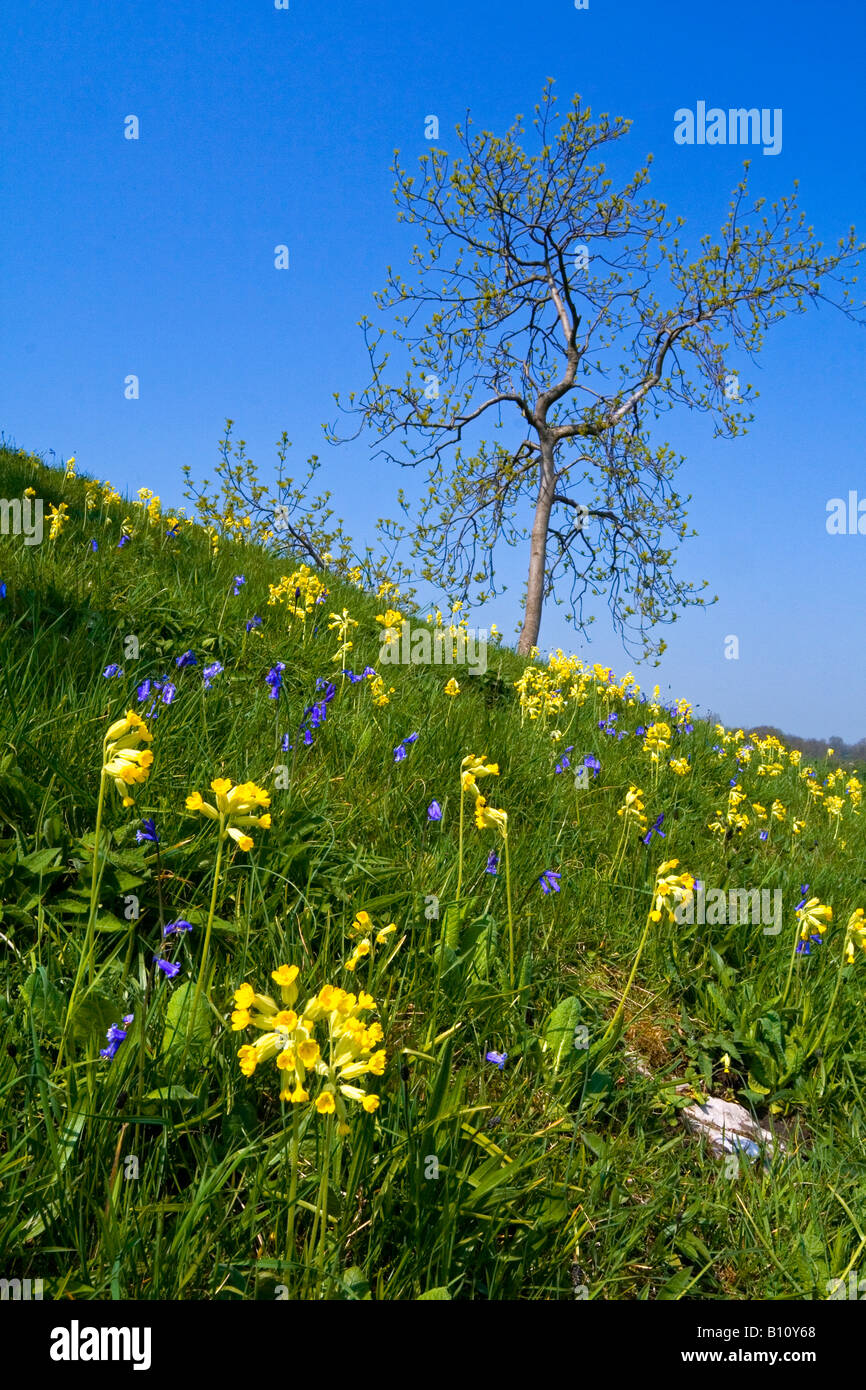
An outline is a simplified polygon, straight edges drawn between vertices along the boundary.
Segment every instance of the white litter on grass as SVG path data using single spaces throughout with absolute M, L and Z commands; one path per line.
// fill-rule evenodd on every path
M 728 1153 L 744 1152 L 751 1160 L 757 1158 L 763 1153 L 766 1160 L 772 1159 L 777 1149 L 784 1152 L 784 1145 L 756 1123 L 747 1111 L 737 1103 L 709 1096 L 704 1103 L 690 1106 L 681 1111 L 683 1121 L 694 1134 L 706 1139 L 711 1152 L 718 1158 Z M 676 1088 L 681 1092 L 690 1090 L 689 1085 Z

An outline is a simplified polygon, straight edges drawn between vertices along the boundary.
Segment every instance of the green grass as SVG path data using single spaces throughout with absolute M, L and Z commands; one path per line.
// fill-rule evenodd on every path
M 0 451 L 0 494 L 68 502 L 70 521 L 59 537 L 28 549 L 17 536 L 0 536 L 0 723 L 0 1275 L 44 1279 L 46 1298 L 416 1298 L 435 1289 L 453 1298 L 824 1299 L 827 1282 L 865 1261 L 863 1132 L 866 1055 L 861 1038 L 865 952 L 838 977 L 849 913 L 864 903 L 864 823 L 847 793 L 838 830 L 820 800 L 808 810 L 802 768 L 759 777 L 757 752 L 738 777 L 751 803 L 783 802 L 788 814 L 762 842 L 754 812 L 743 832 L 713 833 L 707 827 L 725 809 L 737 759 L 705 723 L 673 735 L 655 784 L 637 727 L 652 722 L 643 704 L 605 697 L 599 680 L 556 714 L 528 719 L 513 685 L 528 663 L 492 648 L 487 676 L 456 671 L 462 693 L 443 695 L 450 668 L 378 665 L 382 600 L 337 575 L 304 634 L 267 590 L 297 563 L 227 541 L 216 556 L 198 527 L 170 539 L 128 502 L 84 513 L 85 480 L 67 481 L 29 454 Z M 273 1061 L 244 1078 L 235 1054 L 256 1033 L 231 1031 L 232 992 L 245 980 L 266 992 L 278 964 L 299 965 L 302 1001 L 327 982 L 374 993 L 388 1058 L 383 1077 L 363 1079 L 382 1101 L 375 1116 L 350 1103 L 350 1132 L 342 1137 L 309 1106 L 282 1105 Z M 657 865 L 669 857 L 710 887 L 782 889 L 785 914 L 777 937 L 754 924 L 652 923 L 619 1026 L 612 1027 L 647 917 Z M 127 811 L 107 786 L 91 982 L 86 953 L 103 734 L 135 701 L 138 683 L 169 674 L 179 690 L 152 720 L 154 768 Z M 214 877 L 215 826 L 185 809 L 185 797 L 222 775 L 268 788 L 273 822 L 248 853 L 230 848 L 220 878 L 201 1008 L 189 1019 Z M 738 1176 L 688 1136 L 677 1111 L 708 1091 L 737 1098 L 783 1138 L 786 1150 L 765 1166 L 741 1160 Z M 457 902 L 460 760 L 485 753 L 501 770 L 479 787 L 508 816 L 516 979 L 511 981 L 505 874 L 484 871 L 499 834 L 477 829 L 467 800 L 462 891 Z M 368 682 L 341 681 L 327 614 L 347 608 L 356 622 L 351 667 L 380 669 L 395 693 L 377 709 Z M 786 992 L 801 884 L 835 911 L 822 945 L 797 960 Z M 398 929 L 373 963 L 346 973 L 356 912 Z M 663 811 L 665 840 L 630 831 L 620 856 L 621 805 L 631 783 L 641 786 L 650 823 Z M 175 953 L 183 972 L 172 982 L 153 970 L 163 923 L 183 917 L 194 925 Z M 337 691 L 309 748 L 295 736 L 320 676 L 335 680 Z M 130 1013 L 135 1019 L 113 1062 L 98 1057 L 108 1027 Z M 600 776 L 576 790 L 572 765 L 590 753 L 601 758 Z M 265 675 L 277 660 L 286 663 L 280 701 L 270 700 Z M 155 817 L 162 844 L 136 843 L 142 817 Z M 598 728 L 612 707 L 628 737 L 618 740 Z M 121 518 L 136 513 L 133 541 L 118 549 Z M 537 877 L 554 868 L 562 891 L 544 895 Z M 225 667 L 205 693 L 200 671 L 211 660 Z M 666 763 L 688 755 L 693 771 L 679 778 Z M 491 1048 L 509 1054 L 502 1071 L 483 1059 Z M 405 760 L 394 762 L 394 746 L 416 731 Z M 179 670 L 174 658 L 190 648 L 199 665 Z M 444 808 L 441 823 L 426 819 L 433 798 Z M 553 772 L 569 744 L 572 769 Z M 836 762 L 815 765 L 821 783 Z

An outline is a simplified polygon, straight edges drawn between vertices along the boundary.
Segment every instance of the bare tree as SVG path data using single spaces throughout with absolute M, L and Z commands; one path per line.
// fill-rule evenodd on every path
M 427 465 L 429 487 L 413 523 L 422 576 L 465 598 L 474 584 L 478 602 L 498 592 L 494 576 L 497 543 L 530 545 L 520 653 L 537 643 L 545 597 L 562 603 L 562 580 L 570 581 L 568 619 L 583 628 L 585 597 L 606 594 L 613 620 L 627 645 L 639 635 L 645 657 L 665 649 L 647 634 L 687 605 L 705 603 L 697 588 L 673 577 L 674 549 L 687 534 L 686 502 L 671 484 L 682 458 L 657 437 L 656 420 L 677 404 L 712 414 L 716 434 L 731 438 L 745 429 L 754 392 L 739 385 L 738 361 L 755 358 L 767 326 L 819 299 L 857 317 L 841 268 L 860 252 L 852 231 L 826 254 L 796 207 L 796 192 L 764 211 L 764 199 L 754 202 L 755 225 L 745 223 L 748 161 L 717 240 L 704 236 L 694 257 L 679 241 L 684 220 L 666 221 L 666 207 L 643 195 L 652 157 L 617 189 L 596 155 L 625 136 L 631 122 L 602 115 L 596 125 L 576 95 L 558 131 L 554 132 L 555 98 L 549 81 L 533 120 L 538 150 L 526 153 L 520 116 L 503 137 L 458 126 L 459 156 L 436 149 L 422 157 L 418 182 L 394 162 L 398 219 L 421 226 L 424 243 L 411 251 L 412 283 L 389 267 L 386 288 L 374 297 L 402 356 L 403 382 L 387 383 L 386 327 L 362 319 L 372 376 L 363 392 L 338 406 L 359 419 L 353 435 L 327 431 L 333 443 L 373 428 L 380 438 L 374 455 L 407 466 Z M 486 427 L 509 434 L 491 442 L 478 436 Z

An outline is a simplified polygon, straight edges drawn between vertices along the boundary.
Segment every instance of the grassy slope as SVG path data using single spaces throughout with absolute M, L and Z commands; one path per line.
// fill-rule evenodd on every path
M 680 779 L 663 764 L 656 789 L 636 726 L 650 722 L 642 704 L 614 701 L 623 740 L 598 730 L 608 709 L 593 679 L 586 702 L 536 722 L 523 717 L 513 685 L 526 663 L 497 652 L 485 679 L 462 676 L 456 701 L 444 696 L 447 668 L 382 667 L 395 691 L 387 708 L 374 708 L 368 682 L 341 685 L 312 747 L 279 753 L 279 737 L 296 729 L 337 644 L 323 620 L 302 639 L 266 588 L 293 567 L 252 547 L 226 546 L 213 558 L 204 534 L 191 528 L 169 542 L 161 524 L 116 547 L 126 503 L 84 517 L 84 488 L 26 455 L 0 453 L 0 494 L 11 499 L 31 484 L 47 502 L 67 499 L 72 520 L 59 538 L 30 549 L 1 536 L 0 703 L 0 969 L 0 1269 L 46 1280 L 46 1297 L 271 1297 L 280 1282 L 295 1296 L 412 1298 L 435 1286 L 459 1297 L 589 1298 L 816 1298 L 859 1257 L 863 1207 L 862 1121 L 866 1060 L 860 1034 L 864 954 L 845 972 L 820 1052 L 809 1054 L 833 993 L 848 914 L 863 901 L 863 819 L 846 803 L 838 836 L 820 804 L 796 838 L 789 827 L 808 799 L 796 766 L 769 780 L 750 763 L 739 779 L 753 801 L 785 803 L 789 816 L 761 843 L 755 818 L 743 833 L 723 840 L 706 828 L 725 804 L 736 761 L 705 724 L 674 737 L 670 756 L 690 755 L 692 773 Z M 362 909 L 407 939 L 374 984 L 389 1058 L 376 1117 L 353 1114 L 351 1135 L 331 1153 L 328 1239 L 321 1258 L 311 1245 L 326 1127 L 305 1113 L 300 1140 L 300 1209 L 288 1252 L 289 1148 L 274 1063 L 243 1079 L 230 1026 L 231 992 L 245 979 L 266 990 L 276 964 L 298 963 L 305 997 L 328 979 L 344 986 L 353 916 Z M 139 681 L 171 672 L 179 695 L 152 723 L 155 768 L 128 812 L 111 792 L 104 821 L 111 834 L 97 926 L 97 977 L 58 1069 L 58 1040 L 85 937 L 102 733 L 134 700 Z M 168 1001 L 196 971 L 215 862 L 213 827 L 185 811 L 185 796 L 221 775 L 271 788 L 273 824 L 248 855 L 234 851 L 222 881 L 208 987 L 207 1042 L 184 1064 L 162 1045 Z M 669 856 L 710 886 L 783 889 L 785 914 L 779 937 L 750 924 L 653 928 L 627 1006 L 627 1033 L 600 1047 L 633 961 L 658 863 Z M 742 1164 L 738 1178 L 684 1134 L 674 1087 L 683 1081 L 743 1100 L 784 1129 L 788 1152 L 765 1171 Z M 462 920 L 456 917 L 460 759 L 487 753 L 502 773 L 482 788 L 509 816 L 519 1003 L 509 987 L 505 876 L 484 873 L 498 836 L 466 822 Z M 325 613 L 347 607 L 356 621 L 353 668 L 378 664 L 377 599 L 331 577 Z M 799 959 L 783 1003 L 801 883 L 834 908 L 834 927 L 808 960 Z M 622 822 L 616 813 L 631 782 L 644 788 L 650 821 L 664 811 L 667 837 L 648 846 L 633 832 L 621 865 L 614 862 Z M 177 982 L 151 978 L 162 914 L 194 921 Z M 567 1028 L 586 1025 L 591 1049 L 565 1047 L 558 1070 L 542 1046 L 550 1010 L 569 997 Z M 586 792 L 552 770 L 565 745 L 601 757 L 601 774 Z M 137 1021 L 112 1064 L 96 1058 L 107 1025 L 130 1012 Z M 157 818 L 162 858 L 134 839 L 143 815 Z M 277 659 L 287 663 L 280 702 L 269 700 L 265 674 Z M 548 868 L 561 872 L 561 893 L 544 896 L 537 879 Z M 200 676 L 204 659 L 225 665 L 206 694 Z M 200 665 L 178 673 L 174 658 L 191 647 Z M 274 766 L 286 762 L 292 785 L 274 790 Z M 399 764 L 391 750 L 411 732 L 419 736 Z M 483 1061 L 488 1048 L 509 1053 L 503 1071 Z M 139 920 L 124 919 L 125 893 L 140 899 Z M 429 894 L 439 897 L 439 921 L 424 916 Z M 441 824 L 426 820 L 433 797 L 444 807 Z M 123 656 L 128 634 L 139 639 L 139 659 Z M 265 619 L 257 633 L 244 633 L 253 612 Z M 123 678 L 102 677 L 109 662 L 123 666 Z

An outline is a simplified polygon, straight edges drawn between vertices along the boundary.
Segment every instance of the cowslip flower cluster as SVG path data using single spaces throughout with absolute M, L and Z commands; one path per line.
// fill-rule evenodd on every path
M 344 968 L 352 974 L 363 959 L 374 956 L 374 947 L 387 944 L 389 938 L 397 932 L 397 926 L 392 923 L 378 931 L 373 939 L 374 926 L 370 914 L 362 910 L 357 913 L 350 934 L 360 938 L 354 946 L 351 954 L 344 964 Z
M 204 801 L 198 790 L 186 798 L 186 809 L 193 813 L 200 813 L 209 819 L 219 821 L 221 838 L 228 834 L 244 852 L 252 849 L 254 841 L 246 830 L 255 826 L 265 830 L 271 827 L 271 817 L 269 813 L 258 816 L 252 815 L 252 811 L 271 805 L 269 794 L 252 782 L 234 785 L 229 778 L 217 778 L 210 783 L 211 789 L 216 795 L 216 807 Z
M 329 591 L 308 566 L 302 565 L 300 569 L 287 576 L 283 576 L 278 585 L 269 585 L 269 593 L 268 604 L 272 606 L 281 603 L 286 603 L 292 617 L 300 617 L 303 621 L 327 596 Z
M 646 832 L 647 822 L 643 800 L 644 792 L 635 785 L 631 785 L 622 805 L 617 812 L 618 816 L 624 817 L 624 827 L 631 823 L 635 825 L 639 832 Z
M 847 924 L 844 956 L 846 963 L 853 964 L 855 957 L 855 946 L 859 946 L 866 953 L 866 913 L 863 908 L 857 908 L 851 915 Z
M 804 897 L 794 912 L 800 924 L 799 939 L 796 949 L 797 954 L 810 956 L 812 945 L 820 945 L 832 919 L 833 911 L 831 906 L 821 903 L 817 896 L 808 899 Z M 808 888 L 807 884 L 803 889 L 804 895 Z
M 133 800 L 129 793 L 129 787 L 146 782 L 153 760 L 153 754 L 149 749 L 140 747 L 141 743 L 151 743 L 153 737 L 142 718 L 130 709 L 123 718 L 114 722 L 107 731 L 104 739 L 102 774 L 112 779 L 125 807 L 133 806 Z
M 298 966 L 283 964 L 270 976 L 280 988 L 281 1004 L 244 982 L 234 994 L 233 1031 L 241 1031 L 251 1026 L 261 1030 L 255 1043 L 242 1045 L 237 1054 L 242 1073 L 250 1078 L 258 1066 L 275 1058 L 281 1082 L 280 1099 L 293 1105 L 310 1103 L 319 1115 L 337 1114 L 341 1134 L 348 1131 L 346 1101 L 358 1102 L 367 1113 L 374 1113 L 381 1104 L 378 1096 L 354 1084 L 364 1076 L 383 1076 L 387 1057 L 385 1049 L 379 1047 L 384 1035 L 379 1022 L 365 1023 L 360 1016 L 378 1008 L 374 999 L 363 991 L 356 995 L 327 983 L 299 1008 Z
M 486 760 L 487 755 L 475 755 L 469 754 L 461 761 L 461 792 L 471 790 L 475 797 L 475 820 L 477 828 L 481 830 L 490 828 L 499 830 L 504 839 L 507 835 L 507 813 L 491 807 L 478 788 L 477 779 L 488 776 L 499 775 L 499 764 L 488 764 Z
M 696 880 L 688 873 L 674 875 L 671 871 L 678 867 L 679 859 L 661 862 L 656 872 L 656 878 L 653 893 L 653 905 L 649 915 L 652 921 L 660 922 L 663 910 L 668 912 L 668 921 L 676 922 L 675 909 L 681 905 L 687 904 L 695 888 Z
M 67 503 L 61 502 L 59 506 L 51 505 L 47 514 L 47 518 L 50 524 L 49 535 L 49 540 L 54 540 L 61 534 L 63 529 L 69 520 L 68 509 Z
M 349 636 L 351 629 L 358 626 L 358 622 L 350 617 L 348 610 L 344 608 L 340 614 L 333 612 L 330 615 L 331 620 L 328 624 L 328 629 L 336 631 L 340 644 L 337 651 L 332 657 L 332 661 L 338 661 L 345 666 L 345 661 L 353 646 Z

